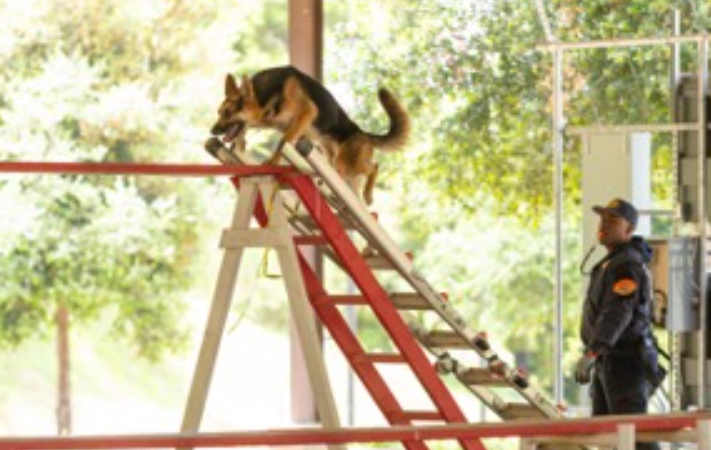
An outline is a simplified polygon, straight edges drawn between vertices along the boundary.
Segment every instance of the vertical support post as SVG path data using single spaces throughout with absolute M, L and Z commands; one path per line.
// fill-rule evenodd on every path
M 636 433 L 635 424 L 621 424 L 618 426 L 617 439 L 617 450 L 635 450 Z
M 699 420 L 697 423 L 697 440 L 698 450 L 711 450 L 711 420 L 707 419 L 705 420 Z
M 316 79 L 322 79 L 323 27 L 323 0 L 288 0 L 289 12 L 289 58 L 291 64 Z M 310 387 L 306 381 L 308 377 L 303 359 L 304 349 L 300 348 L 300 343 L 296 335 L 294 319 L 290 318 L 291 332 L 291 384 L 292 418 L 297 423 L 308 423 L 317 421 L 316 400 Z M 309 249 L 304 253 L 311 264 L 317 269 L 318 276 L 322 277 L 322 271 L 318 269 L 321 264 L 321 257 L 316 249 Z
M 554 359 L 554 396 L 557 404 L 563 404 L 564 385 L 562 361 L 563 361 L 563 294 L 562 256 L 563 240 L 562 232 L 563 210 L 563 161 L 564 139 L 563 86 L 563 49 L 556 47 L 553 54 L 553 118 L 552 122 L 553 131 L 554 189 L 555 225 L 555 316 Z
M 681 407 L 681 360 L 679 344 L 680 335 L 673 331 L 668 331 L 670 346 L 670 367 L 668 381 L 670 396 L 669 407 L 671 411 L 678 411 Z M 681 44 L 677 42 L 670 45 L 670 49 L 672 54 L 670 68 L 670 91 L 670 123 L 676 122 L 679 116 L 676 90 L 679 82 L 681 71 Z M 674 161 L 674 188 L 672 198 L 679 200 L 679 176 L 677 172 L 677 167 L 679 155 L 679 132 L 675 130 L 672 134 L 672 161 Z M 673 35 L 678 37 L 681 33 L 681 13 L 677 7 L 672 12 Z M 678 234 L 678 220 L 674 220 L 672 236 Z
M 289 47 L 291 64 L 318 80 L 322 78 L 323 20 L 323 0 L 289 0 Z
M 276 248 L 282 273 L 282 277 L 289 300 L 290 311 L 296 331 L 306 366 L 310 388 L 315 394 L 314 398 L 322 423 L 326 429 L 340 429 L 340 422 L 331 387 L 324 361 L 315 318 L 307 296 L 307 291 L 302 275 L 297 252 L 292 239 L 288 221 L 278 190 L 278 183 L 260 184 L 261 199 L 265 202 L 272 202 L 268 219 L 268 227 L 278 232 L 283 238 Z M 341 445 L 328 447 L 334 449 L 343 449 Z
M 236 281 L 244 250 L 243 246 L 236 248 L 225 248 L 225 251 L 213 297 L 212 304 L 192 382 L 181 429 L 182 432 L 193 432 L 198 431 L 202 418 L 220 345 L 233 296 Z M 231 229 L 247 229 L 253 214 L 257 194 L 256 185 L 249 180 L 242 180 L 237 205 L 233 218 Z
M 706 38 L 699 38 L 698 43 L 698 96 L 697 100 L 698 122 L 698 188 L 699 210 L 698 222 L 699 232 L 699 301 L 698 362 L 698 396 L 697 403 L 699 408 L 704 409 L 706 405 L 707 365 L 707 317 L 708 313 L 707 296 L 707 213 L 707 172 L 706 168 L 707 158 L 706 140 L 708 123 L 706 105 L 708 66 L 707 43 Z
M 518 449 L 521 450 L 537 450 L 538 446 L 536 441 L 534 439 L 530 438 L 525 438 L 521 437 L 520 439 L 519 437 L 519 442 Z

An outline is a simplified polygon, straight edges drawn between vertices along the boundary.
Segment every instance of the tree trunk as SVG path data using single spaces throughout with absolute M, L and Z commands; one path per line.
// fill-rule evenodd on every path
M 71 433 L 71 390 L 70 377 L 69 318 L 69 311 L 66 305 L 60 304 L 57 308 L 55 317 L 57 330 L 58 383 L 58 391 L 56 413 L 58 435 L 66 435 Z

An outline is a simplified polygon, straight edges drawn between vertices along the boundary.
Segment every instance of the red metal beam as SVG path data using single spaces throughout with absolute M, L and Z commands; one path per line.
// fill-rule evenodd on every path
M 272 175 L 279 176 L 298 172 L 291 167 L 271 166 L 214 165 L 157 163 L 88 163 L 66 162 L 0 162 L 0 173 L 66 174 L 89 175 L 145 175 L 206 177 L 207 176 L 230 176 L 243 177 Z
M 73 450 L 100 449 L 169 448 L 264 446 L 333 444 L 389 442 L 400 442 L 410 440 L 441 440 L 588 435 L 604 433 L 615 433 L 620 424 L 635 424 L 637 432 L 668 432 L 695 427 L 700 420 L 711 420 L 711 413 L 636 416 L 610 416 L 592 419 L 545 420 L 509 423 L 496 423 L 469 425 L 465 424 L 410 427 L 353 428 L 337 430 L 306 429 L 280 429 L 222 433 L 124 435 L 51 437 L 0 438 L 0 450 Z

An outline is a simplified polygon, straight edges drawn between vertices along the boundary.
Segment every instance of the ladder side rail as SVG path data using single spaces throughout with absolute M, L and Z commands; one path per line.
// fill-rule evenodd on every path
M 310 178 L 303 176 L 290 176 L 286 177 L 312 216 L 319 224 L 324 235 L 329 241 L 361 292 L 368 299 L 373 311 L 389 334 L 393 342 L 411 366 L 415 374 L 444 418 L 452 422 L 467 422 L 466 418 L 449 391 L 434 370 L 422 349 L 412 336 L 407 326 L 393 306 L 387 294 L 372 273 L 325 200 Z M 483 450 L 483 444 L 479 441 L 461 441 L 462 447 Z
M 376 220 L 372 217 L 363 203 L 343 180 L 318 150 L 312 149 L 308 151 L 300 152 L 287 145 L 284 150 L 284 155 L 293 165 L 298 166 L 298 160 L 305 160 L 322 179 L 355 220 L 384 252 L 386 257 L 400 270 L 406 273 L 412 271 L 412 262 L 399 248 L 389 235 L 380 227 Z
M 546 416 L 552 418 L 558 418 L 563 416 L 558 407 L 555 405 L 539 391 L 531 385 L 524 387 L 518 384 L 515 380 L 518 375 L 516 369 L 511 367 L 500 358 L 497 353 L 490 349 L 484 351 L 474 344 L 476 335 L 475 332 L 466 326 L 461 319 L 456 317 L 451 320 L 456 323 L 456 326 L 449 322 L 447 323 L 454 328 L 460 336 L 464 337 L 471 348 L 483 359 L 490 364 L 490 369 L 493 364 L 498 366 L 496 370 L 509 387 L 515 390 L 526 400 L 541 411 Z M 425 340 L 421 340 L 422 344 L 432 353 L 438 358 L 443 352 L 436 348 L 432 348 Z M 483 392 L 476 393 L 476 386 L 461 383 L 486 403 L 490 403 L 481 396 L 486 394 Z M 446 314 L 453 309 L 450 306 L 445 304 L 443 310 Z M 432 290 L 428 286 L 422 286 L 418 292 L 425 290 Z M 412 321 L 412 327 L 416 329 L 419 325 L 416 322 Z M 420 285 L 420 280 L 415 279 L 413 286 Z M 414 333 L 419 337 L 420 333 Z
M 334 303 L 328 301 L 328 296 L 315 273 L 301 252 L 295 248 L 308 298 L 321 323 L 325 326 L 349 362 L 358 357 L 367 354 L 364 350 Z M 410 421 L 405 418 L 404 411 L 378 371 L 374 364 L 352 364 L 353 369 L 367 390 L 387 421 L 392 425 L 411 425 Z M 255 206 L 255 217 L 261 226 L 266 226 L 268 221 L 268 215 L 262 200 Z M 427 446 L 422 441 L 404 441 L 403 445 L 409 450 L 428 450 Z
M 366 352 L 353 333 L 335 304 L 328 300 L 328 296 L 322 289 L 317 277 L 301 253 L 299 251 L 299 258 L 302 271 L 309 293 L 309 298 L 322 323 L 324 324 L 357 375 L 388 422 L 392 425 L 408 425 L 412 422 L 405 416 L 405 412 L 374 364 L 365 362 Z M 428 448 L 422 441 L 405 441 L 402 445 L 411 450 Z M 358 363 L 354 362 L 355 359 L 361 359 Z
M 449 355 L 447 351 L 441 349 L 428 347 L 428 343 L 423 339 L 420 333 L 413 332 L 413 334 L 420 344 L 427 349 L 440 361 L 445 357 L 451 360 L 454 365 L 450 372 L 454 375 L 458 382 L 462 385 L 474 395 L 488 408 L 498 415 L 501 419 L 505 419 L 503 411 L 508 403 L 504 400 L 491 389 L 485 386 L 475 385 L 464 382 L 462 378 L 462 372 L 469 368 Z M 416 324 L 415 327 L 419 326 L 410 313 L 400 312 L 406 322 Z
M 331 189 L 335 196 L 341 199 L 345 206 L 364 230 L 364 237 L 375 242 L 376 246 L 385 252 L 384 256 L 389 259 L 399 273 L 432 307 L 435 312 L 457 333 L 470 344 L 472 349 L 487 361 L 496 360 L 502 362 L 493 350 L 483 351 L 472 344 L 477 334 L 467 326 L 465 319 L 440 296 L 424 278 L 413 270 L 412 263 L 393 241 L 387 233 L 369 213 L 362 203 L 342 180 L 318 151 L 301 152 L 296 155 L 294 149 L 288 148 L 284 154 L 292 161 L 300 157 L 306 160 Z M 532 387 L 522 388 L 512 381 L 511 370 L 507 370 L 505 377 L 509 385 L 548 416 L 553 417 L 560 417 L 561 415 L 557 408 Z M 435 353 L 432 348 L 427 347 L 431 352 Z
M 363 204 L 317 150 L 299 153 L 287 145 L 284 154 L 293 163 L 300 158 L 305 159 L 319 176 L 324 180 L 336 197 L 338 197 L 361 228 L 361 234 L 383 252 L 383 256 L 389 260 L 395 268 L 431 306 L 436 313 L 467 341 L 471 341 L 475 334 L 464 327 L 465 320 L 452 308 L 443 299 L 426 281 L 425 279 L 414 272 L 412 261 L 399 248 L 389 235 L 369 213 Z

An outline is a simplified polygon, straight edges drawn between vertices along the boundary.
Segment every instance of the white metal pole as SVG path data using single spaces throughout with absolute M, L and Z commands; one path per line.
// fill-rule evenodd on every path
M 670 360 L 669 367 L 670 410 L 675 411 L 681 409 L 681 389 L 680 385 L 681 375 L 680 363 L 681 359 L 679 345 L 680 335 L 672 330 L 668 331 Z M 674 123 L 678 122 L 678 109 L 677 86 L 680 80 L 681 68 L 681 43 L 677 42 L 671 45 L 672 58 L 670 70 L 670 121 Z M 675 205 L 679 205 L 679 176 L 678 172 L 679 144 L 679 130 L 674 130 L 672 134 L 672 149 L 673 173 L 676 173 L 673 194 Z M 679 9 L 675 8 L 672 16 L 674 37 L 681 35 L 681 14 Z M 673 235 L 678 234 L 678 220 L 673 220 Z M 698 124 L 692 124 L 696 127 L 692 131 L 698 131 Z
M 553 34 L 550 22 L 548 19 L 545 7 L 545 0 L 534 0 L 534 5 L 536 8 L 539 20 L 546 36 L 546 40 L 550 43 L 555 42 L 555 37 Z
M 547 48 L 554 50 L 558 49 L 569 50 L 592 49 L 606 49 L 628 47 L 636 47 L 678 43 L 692 43 L 701 40 L 706 40 L 710 37 L 706 35 L 697 34 L 695 35 L 688 35 L 657 37 L 629 38 L 622 38 L 606 39 L 578 42 L 557 42 L 542 44 L 538 47 Z
M 636 428 L 634 424 L 621 424 L 618 426 L 617 439 L 617 450 L 635 450 L 636 432 Z
M 622 133 L 628 134 L 630 133 L 653 132 L 665 132 L 696 131 L 698 128 L 698 123 L 694 122 L 693 123 L 643 124 L 637 124 L 615 125 L 605 124 L 585 126 L 571 126 L 566 129 L 566 135 L 586 135 L 599 134 Z
M 706 262 L 707 256 L 707 206 L 706 202 L 707 176 L 706 165 L 707 157 L 706 142 L 707 124 L 706 99 L 708 68 L 707 39 L 698 39 L 698 85 L 697 106 L 699 127 L 698 136 L 698 194 L 699 252 L 700 265 L 698 285 L 699 289 L 699 308 L 698 357 L 698 407 L 704 409 L 706 404 L 707 326 L 707 266 Z
M 554 371 L 555 375 L 554 394 L 557 404 L 562 404 L 564 395 L 563 363 L 563 283 L 562 265 L 563 241 L 562 231 L 563 209 L 563 160 L 564 138 L 563 85 L 563 61 L 564 51 L 557 47 L 553 54 L 554 61 L 553 86 L 553 148 L 554 172 L 555 241 L 555 316 Z
M 698 450 L 711 450 L 711 420 L 699 420 L 697 423 L 697 438 Z

